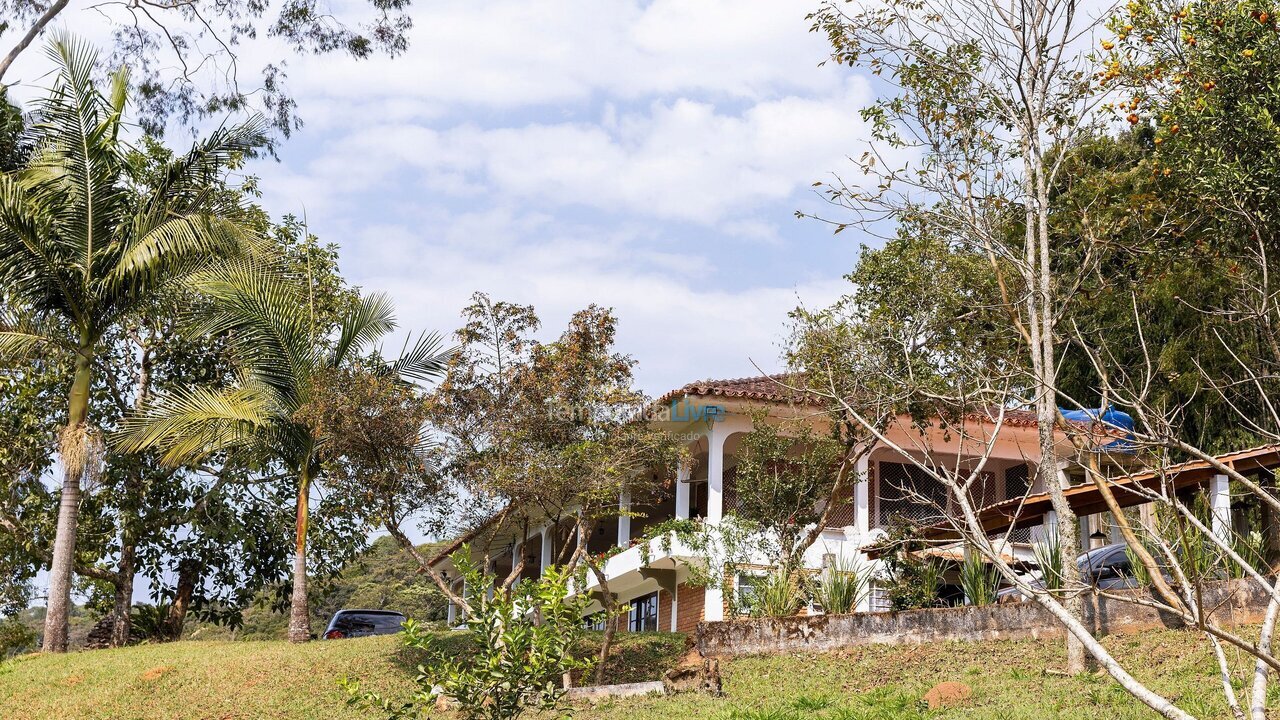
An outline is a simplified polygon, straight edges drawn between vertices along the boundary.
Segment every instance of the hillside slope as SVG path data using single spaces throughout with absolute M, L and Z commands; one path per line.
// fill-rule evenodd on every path
M 578 720 L 670 720 L 687 717 L 732 720 L 864 720 L 932 717 L 983 720 L 1043 720 L 1047 719 L 1124 720 L 1155 717 L 1103 676 L 1062 677 L 1042 671 L 1062 664 L 1060 643 L 1002 642 L 998 643 L 953 643 L 919 647 L 870 647 L 835 653 L 742 658 L 723 663 L 725 698 L 691 695 L 616 700 L 577 711 Z M 366 687 L 396 697 L 410 692 L 416 659 L 400 648 L 394 636 L 293 646 L 280 642 L 186 642 L 52 656 L 28 655 L 0 666 L 0 717 L 9 720 L 46 720 L 247 718 L 314 719 L 377 717 L 347 708 L 336 683 L 343 676 L 361 679 Z M 1106 643 L 1143 679 L 1200 718 L 1227 718 L 1210 655 L 1197 635 L 1177 630 L 1106 639 Z M 686 645 L 682 635 L 622 635 L 620 658 L 610 674 L 614 682 L 653 679 L 672 666 Z M 933 715 L 919 710 L 920 697 L 940 681 L 959 681 L 972 687 L 974 697 L 960 706 Z M 445 642 L 460 642 L 463 636 L 453 632 Z M 1280 693 L 1273 684 L 1273 706 Z

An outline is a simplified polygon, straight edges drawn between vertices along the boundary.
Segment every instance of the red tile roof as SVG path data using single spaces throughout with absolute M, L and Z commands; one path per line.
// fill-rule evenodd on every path
M 660 406 L 682 396 L 706 396 L 780 403 L 794 402 L 819 403 L 819 398 L 799 390 L 793 390 L 790 386 L 802 385 L 801 378 L 787 373 L 761 376 L 731 379 L 695 381 L 665 394 L 657 402 Z

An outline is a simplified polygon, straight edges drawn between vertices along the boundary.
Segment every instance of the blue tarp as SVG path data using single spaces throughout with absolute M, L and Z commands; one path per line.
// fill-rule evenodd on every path
M 1078 410 L 1071 410 L 1061 409 L 1063 416 L 1069 421 L 1088 423 L 1100 422 L 1109 430 L 1118 432 L 1134 430 L 1134 420 L 1130 415 L 1113 407 L 1108 407 L 1105 412 L 1098 408 Z M 1098 448 L 1100 450 L 1131 452 L 1135 449 L 1131 434 L 1125 432 L 1124 436 Z

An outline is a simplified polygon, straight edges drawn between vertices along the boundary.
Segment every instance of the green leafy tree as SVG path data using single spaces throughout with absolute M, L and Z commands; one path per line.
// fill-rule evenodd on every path
M 753 416 L 753 429 L 741 442 L 735 474 L 735 517 L 760 529 L 762 542 L 772 552 L 777 570 L 787 579 L 803 571 L 803 554 L 818 538 L 836 509 L 848 506 L 851 499 L 856 461 L 871 449 L 866 445 L 847 451 L 842 444 L 832 439 L 817 436 L 806 424 L 785 435 L 763 412 Z
M 627 492 L 636 508 L 653 501 L 669 488 L 684 453 L 674 438 L 649 426 L 642 415 L 648 399 L 633 386 L 634 360 L 614 349 L 618 321 L 610 310 L 593 305 L 574 314 L 557 340 L 541 344 L 529 336 L 540 325 L 532 307 L 494 301 L 479 293 L 464 313 L 467 322 L 457 335 L 462 345 L 441 385 L 432 396 L 432 422 L 443 437 L 442 467 L 465 488 L 477 505 L 498 513 L 495 529 L 517 527 L 527 531 L 530 522 L 547 522 L 556 529 L 548 534 L 553 564 L 591 573 L 610 617 L 619 611 L 602 567 L 610 554 L 589 551 L 588 544 L 601 522 L 623 515 L 619 500 Z M 596 673 L 602 673 L 617 626 L 608 622 Z M 503 585 L 514 584 L 525 567 L 518 558 Z
M 38 107 L 39 122 L 32 128 L 34 152 L 22 168 L 0 176 L 0 276 L 18 313 L 0 333 L 0 353 L 12 356 L 41 345 L 68 353 L 74 360 L 66 421 L 58 439 L 64 474 L 50 576 L 49 608 L 44 639 L 45 650 L 64 651 L 67 643 L 66 627 L 82 482 L 99 474 L 103 449 L 99 431 L 89 422 L 95 360 L 102 338 L 142 303 L 216 256 L 239 252 L 250 239 L 241 220 L 241 208 L 204 191 L 215 177 L 262 141 L 259 123 L 219 129 L 167 167 L 165 182 L 143 197 L 129 187 L 127 147 L 120 137 L 127 100 L 128 75 L 123 70 L 114 74 L 105 94 L 92 83 L 97 53 L 77 40 L 63 36 L 50 45 L 50 56 L 60 67 L 55 86 Z
M 582 616 L 591 600 L 581 595 L 569 595 L 570 573 L 553 567 L 539 580 L 521 582 L 510 588 L 490 591 L 498 579 L 484 574 L 472 559 L 469 547 L 451 556 L 473 597 L 465 620 L 474 653 L 436 648 L 436 640 L 414 621 L 405 622 L 405 645 L 427 652 L 430 659 L 419 667 L 416 680 L 421 689 L 410 700 L 398 703 L 373 693 L 362 692 L 358 681 L 344 680 L 350 704 L 374 706 L 394 718 L 416 717 L 439 697 L 456 705 L 461 716 L 470 720 L 512 720 L 532 711 L 564 712 L 565 678 L 571 673 L 591 667 L 591 659 L 575 655 L 585 633 Z

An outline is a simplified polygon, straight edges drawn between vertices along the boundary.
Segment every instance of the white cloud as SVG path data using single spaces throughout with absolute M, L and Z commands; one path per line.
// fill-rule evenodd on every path
M 766 370 L 777 368 L 787 312 L 799 304 L 825 305 L 846 288 L 840 278 L 796 283 L 784 277 L 769 285 L 727 290 L 715 271 L 715 258 L 692 252 L 681 254 L 640 251 L 635 229 L 622 229 L 602 236 L 596 227 L 560 223 L 503 209 L 439 219 L 454 232 L 465 233 L 471 242 L 461 243 L 447 236 L 434 243 L 407 226 L 369 226 L 349 247 L 358 249 L 361 282 L 390 293 L 395 298 L 403 329 L 450 331 L 459 325 L 458 313 L 472 292 L 483 291 L 503 300 L 533 304 L 542 318 L 547 338 L 561 330 L 571 313 L 592 303 L 614 308 L 620 320 L 619 347 L 639 360 L 638 380 L 646 391 L 656 395 L 699 378 L 755 375 L 753 361 Z
M 712 103 L 686 99 L 655 102 L 643 111 L 624 113 L 608 110 L 605 124 L 573 122 L 484 129 L 470 123 L 440 130 L 420 125 L 383 124 L 355 127 L 325 146 L 322 154 L 310 163 L 303 178 L 290 178 L 275 190 L 344 211 L 342 198 L 400 184 L 407 170 L 411 181 L 425 192 L 461 196 L 481 196 L 489 193 L 528 199 L 558 207 L 587 206 L 607 211 L 711 224 L 739 215 L 759 203 L 784 200 L 829 171 L 839 158 L 864 146 L 869 134 L 857 111 L 872 99 L 866 83 L 854 78 L 832 96 L 812 99 L 791 96 L 758 102 L 738 114 L 720 112 Z
M 301 95 L 339 99 L 326 113 L 307 108 L 312 123 L 341 123 L 352 102 L 366 103 L 380 98 L 415 99 L 428 114 L 470 106 L 499 108 L 579 102 L 599 93 L 622 98 L 697 93 L 753 99 L 827 90 L 839 82 L 833 73 L 814 70 L 827 53 L 824 38 L 809 32 L 805 15 L 811 8 L 805 3 L 782 0 L 654 0 L 566 0 L 532 3 L 515 0 L 445 0 L 414 5 L 410 50 L 402 57 L 353 61 L 295 62 L 290 73 L 291 83 Z

